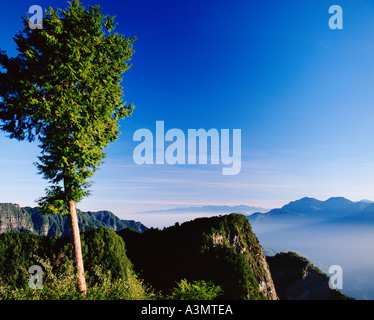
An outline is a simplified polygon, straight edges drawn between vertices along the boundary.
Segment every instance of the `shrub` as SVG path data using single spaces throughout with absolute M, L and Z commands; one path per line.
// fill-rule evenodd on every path
M 192 283 L 187 281 L 186 279 L 183 279 L 179 282 L 177 282 L 177 287 L 175 287 L 172 294 L 170 298 L 174 300 L 213 300 L 224 293 L 220 286 L 216 286 L 211 282 L 206 282 L 202 280 L 193 281 Z

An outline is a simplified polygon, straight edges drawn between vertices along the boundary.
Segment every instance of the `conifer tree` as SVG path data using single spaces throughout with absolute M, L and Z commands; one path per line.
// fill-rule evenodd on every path
M 90 179 L 105 157 L 104 149 L 108 144 L 116 140 L 119 134 L 119 120 L 132 114 L 133 106 L 124 102 L 121 83 L 123 74 L 130 66 L 129 62 L 133 53 L 134 37 L 129 38 L 114 32 L 114 17 L 102 14 L 100 6 L 91 6 L 86 9 L 78 0 L 73 0 L 65 10 L 48 8 L 45 12 L 42 29 L 30 29 L 28 17 L 23 18 L 24 30 L 16 34 L 14 38 L 19 54 L 15 57 L 8 57 L 5 51 L 0 51 L 0 128 L 7 133 L 10 138 L 33 141 L 38 139 L 41 152 L 37 165 L 38 171 L 50 183 L 45 195 L 37 201 L 45 213 L 53 213 L 68 214 L 69 218 L 79 289 L 85 295 L 86 288 L 76 208 L 76 204 L 89 194 Z

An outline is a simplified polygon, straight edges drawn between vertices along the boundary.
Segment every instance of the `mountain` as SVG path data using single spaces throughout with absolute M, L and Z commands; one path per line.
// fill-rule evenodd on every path
M 288 220 L 286 221 L 303 222 L 318 221 L 340 223 L 354 223 L 358 224 L 363 223 L 368 224 L 366 223 L 374 224 L 374 204 L 370 201 L 366 200 L 354 202 L 342 197 L 332 197 L 325 201 L 321 201 L 313 198 L 304 197 L 304 198 L 288 203 L 281 208 L 273 209 L 265 213 L 261 212 L 257 212 L 247 217 L 251 223 L 266 222 L 278 222 Z
M 140 277 L 133 278 L 130 291 L 134 288 L 135 292 L 127 292 L 132 296 L 137 296 L 137 290 L 144 290 L 143 280 L 157 292 L 152 299 L 162 298 L 172 294 L 177 282 L 186 279 L 190 281 L 201 280 L 219 285 L 223 290 L 223 295 L 217 299 L 232 300 L 246 300 L 311 299 L 321 297 L 328 299 L 345 299 L 346 297 L 338 292 L 331 294 L 330 289 L 326 287 L 327 277 L 314 269 L 306 259 L 295 259 L 294 254 L 279 257 L 279 254 L 266 259 L 262 246 L 253 232 L 247 218 L 239 214 L 201 218 L 161 230 L 152 228 L 145 230 L 142 234 L 132 229 L 123 229 L 116 232 L 103 227 L 87 231 L 81 233 L 83 258 L 89 284 L 93 285 L 97 278 L 97 266 L 106 272 L 110 271 L 113 279 L 126 278 L 129 271 L 134 270 Z M 72 260 L 71 246 L 69 237 L 44 236 L 28 233 L 11 232 L 0 234 L 0 297 L 2 285 L 14 286 L 21 288 L 28 286 L 29 275 L 26 271 L 31 265 L 40 264 L 38 257 L 49 260 L 55 272 L 64 271 L 64 263 Z M 62 295 L 60 299 L 71 299 L 71 297 Z
M 278 252 L 294 251 L 301 252 L 326 266 L 338 265 L 344 268 L 344 288 L 341 292 L 357 299 L 374 299 L 373 265 L 374 261 L 374 203 L 367 200 L 354 202 L 342 197 L 333 197 L 323 201 L 306 197 L 292 202 L 280 208 L 270 210 L 266 213 L 256 213 L 247 217 L 251 224 L 254 231 L 264 247 L 269 248 L 273 251 Z
M 154 210 L 150 211 L 140 212 L 138 213 L 157 213 L 161 214 L 163 213 L 167 214 L 188 213 L 206 213 L 223 214 L 227 214 L 235 212 L 241 214 L 250 214 L 256 212 L 267 212 L 267 209 L 252 206 L 242 205 L 233 206 L 221 205 L 220 206 L 210 205 L 210 206 L 184 207 L 175 208 L 163 210 Z
M 40 235 L 55 235 L 60 237 L 70 235 L 68 219 L 65 215 L 42 215 L 38 207 L 33 208 L 29 207 L 21 208 L 18 204 L 4 203 L 0 203 L 0 233 L 13 232 L 17 232 L 32 233 Z M 82 232 L 88 230 L 100 227 L 105 227 L 112 230 L 117 231 L 122 229 L 131 227 L 140 232 L 144 232 L 147 228 L 142 223 L 131 220 L 122 220 L 109 211 L 85 212 L 77 210 L 78 219 L 79 223 L 79 227 Z
M 157 290 L 167 291 L 179 280 L 185 278 L 190 281 L 199 280 L 212 281 L 223 288 L 225 294 L 220 298 L 240 300 L 264 299 L 277 300 L 277 296 L 262 247 L 254 234 L 248 221 L 244 215 L 236 214 L 204 218 L 200 218 L 161 230 L 151 228 L 141 234 L 125 229 L 117 233 L 124 238 L 127 248 L 127 254 L 134 265 L 135 271 L 148 283 Z
M 283 252 L 271 257 L 267 257 L 267 259 L 275 286 L 278 295 L 281 300 L 343 300 L 352 299 L 337 290 L 329 288 L 329 277 L 314 266 L 306 259 L 293 252 Z

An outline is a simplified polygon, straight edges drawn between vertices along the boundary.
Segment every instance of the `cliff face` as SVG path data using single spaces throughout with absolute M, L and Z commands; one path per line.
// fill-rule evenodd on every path
M 50 215 L 42 215 L 38 207 L 34 208 L 28 207 L 21 208 L 18 204 L 4 203 L 0 203 L 0 233 L 15 232 L 31 233 L 39 235 L 46 235 L 50 236 L 55 235 L 60 237 L 69 235 L 69 226 L 67 216 L 58 214 Z M 117 231 L 126 228 L 131 227 L 140 232 L 144 232 L 147 228 L 139 222 L 136 222 L 132 220 L 121 220 L 112 213 L 108 211 L 90 212 L 84 212 L 77 210 L 79 226 L 81 232 L 100 227 L 105 227 L 114 231 Z
M 13 232 L 11 231 L 33 232 L 34 229 L 32 221 L 30 216 L 24 213 L 21 209 L 18 204 L 4 203 L 0 203 L 0 233 Z
M 157 290 L 168 291 L 179 279 L 212 281 L 223 288 L 225 294 L 220 298 L 241 300 L 252 299 L 278 299 L 263 250 L 248 221 L 244 215 L 232 214 L 223 216 L 208 218 L 201 218 L 162 230 L 150 229 L 142 234 L 138 234 L 125 230 L 117 232 L 125 239 L 128 255 L 136 270 L 145 281 L 149 283 Z
M 244 255 L 251 269 L 254 273 L 256 279 L 259 285 L 259 290 L 268 300 L 277 300 L 278 298 L 266 258 L 262 247 L 257 238 L 253 233 L 250 224 L 245 221 L 241 221 L 234 215 L 230 215 L 232 220 L 228 219 L 228 232 L 223 231 L 212 234 L 212 241 L 215 246 L 226 245 L 235 249 L 237 254 Z
M 292 252 L 282 253 L 267 258 L 278 295 L 281 300 L 344 300 L 349 298 L 337 290 L 331 290 L 328 283 L 329 281 L 329 277 L 311 264 L 309 261 Z

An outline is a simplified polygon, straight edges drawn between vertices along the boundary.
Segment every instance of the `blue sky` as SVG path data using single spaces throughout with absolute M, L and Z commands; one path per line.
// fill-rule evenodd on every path
M 212 204 L 233 205 L 244 204 L 269 208 L 278 207 L 304 196 L 314 197 L 323 200 L 333 196 L 343 196 L 355 201 L 366 198 L 374 200 L 374 107 L 374 4 L 371 0 L 349 1 L 310 0 L 306 1 L 192 0 L 169 1 L 165 0 L 127 0 L 123 1 L 100 1 L 104 13 L 117 16 L 117 31 L 128 36 L 137 35 L 132 68 L 125 74 L 123 83 L 126 100 L 136 106 L 133 115 L 121 122 L 121 137 L 107 148 L 108 159 L 94 177 L 93 194 L 78 206 L 84 210 L 110 210 L 122 218 L 137 219 L 136 212 L 141 211 Z M 165 129 L 178 128 L 187 133 L 187 129 L 242 129 L 242 168 L 240 174 L 233 176 L 222 176 L 220 165 L 135 165 L 131 154 L 138 143 L 131 140 L 136 129 L 146 128 L 154 132 L 156 121 L 164 121 Z M 8 139 L 1 134 L 0 139 L 0 201 L 35 206 L 35 199 L 43 195 L 45 183 L 36 172 L 35 162 L 39 153 L 37 145 Z M 68 6 L 65 1 L 38 1 L 15 1 L 2 4 L 0 36 L 0 48 L 12 55 L 16 54 L 12 36 L 22 28 L 20 17 L 26 13 L 31 5 L 38 4 L 43 8 Z M 331 30 L 328 26 L 330 5 L 339 4 L 343 8 L 344 30 Z M 99 1 L 84 1 L 85 5 L 95 4 Z

